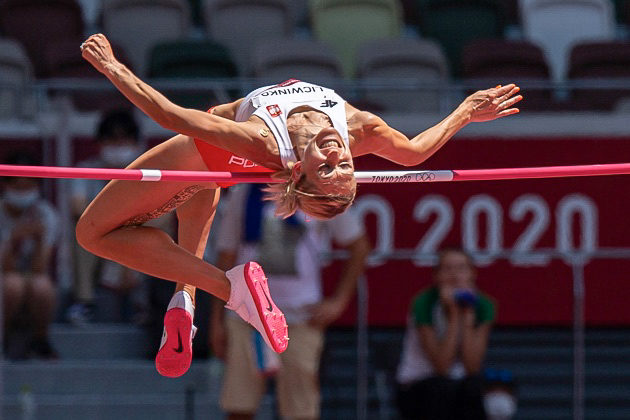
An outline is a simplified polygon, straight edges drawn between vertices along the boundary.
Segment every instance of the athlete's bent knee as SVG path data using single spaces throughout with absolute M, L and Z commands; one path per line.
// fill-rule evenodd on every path
M 95 234 L 95 230 L 93 224 L 84 217 L 80 217 L 75 228 L 75 233 L 77 241 L 82 247 L 88 251 L 93 252 L 96 248 L 99 239 L 99 235 Z

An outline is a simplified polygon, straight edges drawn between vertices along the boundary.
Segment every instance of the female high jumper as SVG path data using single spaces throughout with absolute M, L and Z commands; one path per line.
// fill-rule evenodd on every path
M 468 123 L 492 120 L 520 112 L 512 106 L 522 99 L 517 86 L 511 84 L 476 92 L 469 96 L 445 119 L 411 139 L 387 125 L 382 119 L 371 113 L 359 110 L 347 103 L 331 89 L 295 80 L 254 90 L 244 99 L 217 106 L 206 112 L 180 107 L 141 80 L 116 59 L 107 38 L 100 33 L 89 37 L 81 46 L 82 56 L 109 79 L 131 102 L 164 128 L 180 133 L 144 153 L 127 167 L 178 170 L 253 172 L 268 171 L 283 182 L 268 185 L 266 199 L 276 202 L 276 215 L 287 217 L 299 209 L 313 218 L 326 219 L 344 211 L 353 201 L 356 188 L 353 157 L 372 153 L 405 166 L 420 165 Z M 179 376 L 188 370 L 192 355 L 193 319 L 195 288 L 200 288 L 226 302 L 226 307 L 235 311 L 258 330 L 271 348 L 280 353 L 288 345 L 288 333 L 284 316 L 271 299 L 264 274 L 260 266 L 251 262 L 224 272 L 202 260 L 203 255 L 222 185 L 211 182 L 146 182 L 112 180 L 98 195 L 84 212 L 76 226 L 77 239 L 82 246 L 97 255 L 150 275 L 178 283 L 165 317 L 164 335 L 156 361 L 157 371 L 166 376 Z M 177 243 L 161 230 L 142 224 L 175 209 L 179 221 Z

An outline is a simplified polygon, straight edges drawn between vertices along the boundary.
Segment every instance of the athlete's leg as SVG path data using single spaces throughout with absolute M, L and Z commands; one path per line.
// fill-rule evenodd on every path
M 198 258 L 195 254 L 178 245 L 163 231 L 141 224 L 181 205 L 201 190 L 215 187 L 214 183 L 120 181 L 114 180 L 107 185 L 87 208 L 77 224 L 76 230 L 79 243 L 88 250 L 100 256 L 153 276 L 181 283 L 189 283 L 227 301 L 230 295 L 230 286 L 224 272 Z M 178 170 L 207 170 L 191 138 L 179 135 L 151 149 L 131 164 L 130 168 L 154 168 Z
M 178 207 L 201 190 L 217 188 L 215 183 L 165 182 L 155 183 L 135 181 L 111 181 L 87 208 L 77 224 L 76 230 L 78 242 L 88 250 L 100 256 L 155 277 L 181 283 L 188 283 L 228 302 L 227 306 L 260 331 L 268 344 L 278 352 L 284 351 L 288 343 L 286 322 L 282 313 L 271 301 L 264 272 L 257 263 L 248 263 L 224 272 L 204 261 L 191 252 L 178 245 L 163 231 L 142 224 Z M 177 170 L 208 170 L 192 139 L 181 135 L 173 138 L 148 151 L 131 164 L 130 168 L 155 168 Z
M 215 212 L 220 196 L 220 190 L 218 189 L 200 191 L 184 204 L 177 208 L 178 228 L 178 244 L 185 249 L 194 254 L 199 258 L 203 258 L 211 226 L 214 218 Z M 174 292 L 185 291 L 190 295 L 194 304 L 196 288 L 190 284 L 178 283 Z
M 170 302 L 164 318 L 164 330 L 158 353 L 155 360 L 156 368 L 160 374 L 170 377 L 178 377 L 182 375 L 189 369 L 192 358 L 192 340 L 196 330 L 193 325 L 195 286 L 178 282 L 175 293 Z M 209 232 L 214 216 L 220 193 L 219 189 L 200 191 L 177 209 L 178 225 L 178 244 L 199 258 L 203 258 Z

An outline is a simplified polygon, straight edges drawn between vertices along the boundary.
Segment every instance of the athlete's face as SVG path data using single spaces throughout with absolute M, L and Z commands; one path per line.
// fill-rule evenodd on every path
M 344 194 L 352 186 L 354 186 L 354 169 L 352 156 L 348 147 L 337 130 L 331 127 L 327 127 L 318 132 L 308 143 L 303 153 L 301 161 L 296 169 L 307 177 L 310 182 L 316 185 L 321 192 L 325 194 Z

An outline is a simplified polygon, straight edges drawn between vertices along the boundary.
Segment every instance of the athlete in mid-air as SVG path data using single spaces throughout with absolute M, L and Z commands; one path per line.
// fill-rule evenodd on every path
M 100 33 L 89 37 L 81 46 L 83 57 L 108 78 L 130 101 L 161 126 L 178 134 L 146 152 L 132 163 L 129 168 L 212 171 L 269 171 L 282 182 L 268 185 L 266 199 L 276 202 L 276 215 L 287 217 L 299 209 L 313 218 L 326 219 L 344 211 L 353 201 L 356 188 L 353 157 L 368 154 L 374 154 L 405 166 L 420 165 L 468 123 L 492 120 L 520 112 L 514 105 L 522 99 L 517 86 L 511 84 L 476 92 L 469 96 L 445 119 L 411 139 L 389 126 L 378 116 L 355 108 L 346 102 L 331 89 L 295 80 L 261 88 L 232 103 L 217 106 L 206 112 L 180 107 L 141 80 L 116 59 L 107 38 Z M 248 263 L 224 272 L 202 260 L 203 254 L 222 186 L 212 182 L 146 182 L 113 180 L 105 187 L 87 208 L 77 223 L 76 234 L 81 245 L 95 254 L 153 276 L 177 282 L 176 292 L 166 312 L 164 334 L 156 362 L 158 370 L 165 376 L 180 376 L 190 366 L 195 288 L 200 288 L 227 302 L 226 307 L 235 311 L 258 330 L 269 345 L 277 352 L 283 351 L 289 342 L 284 316 L 272 301 L 262 268 L 255 263 Z M 175 209 L 179 220 L 177 244 L 164 232 L 143 223 Z

